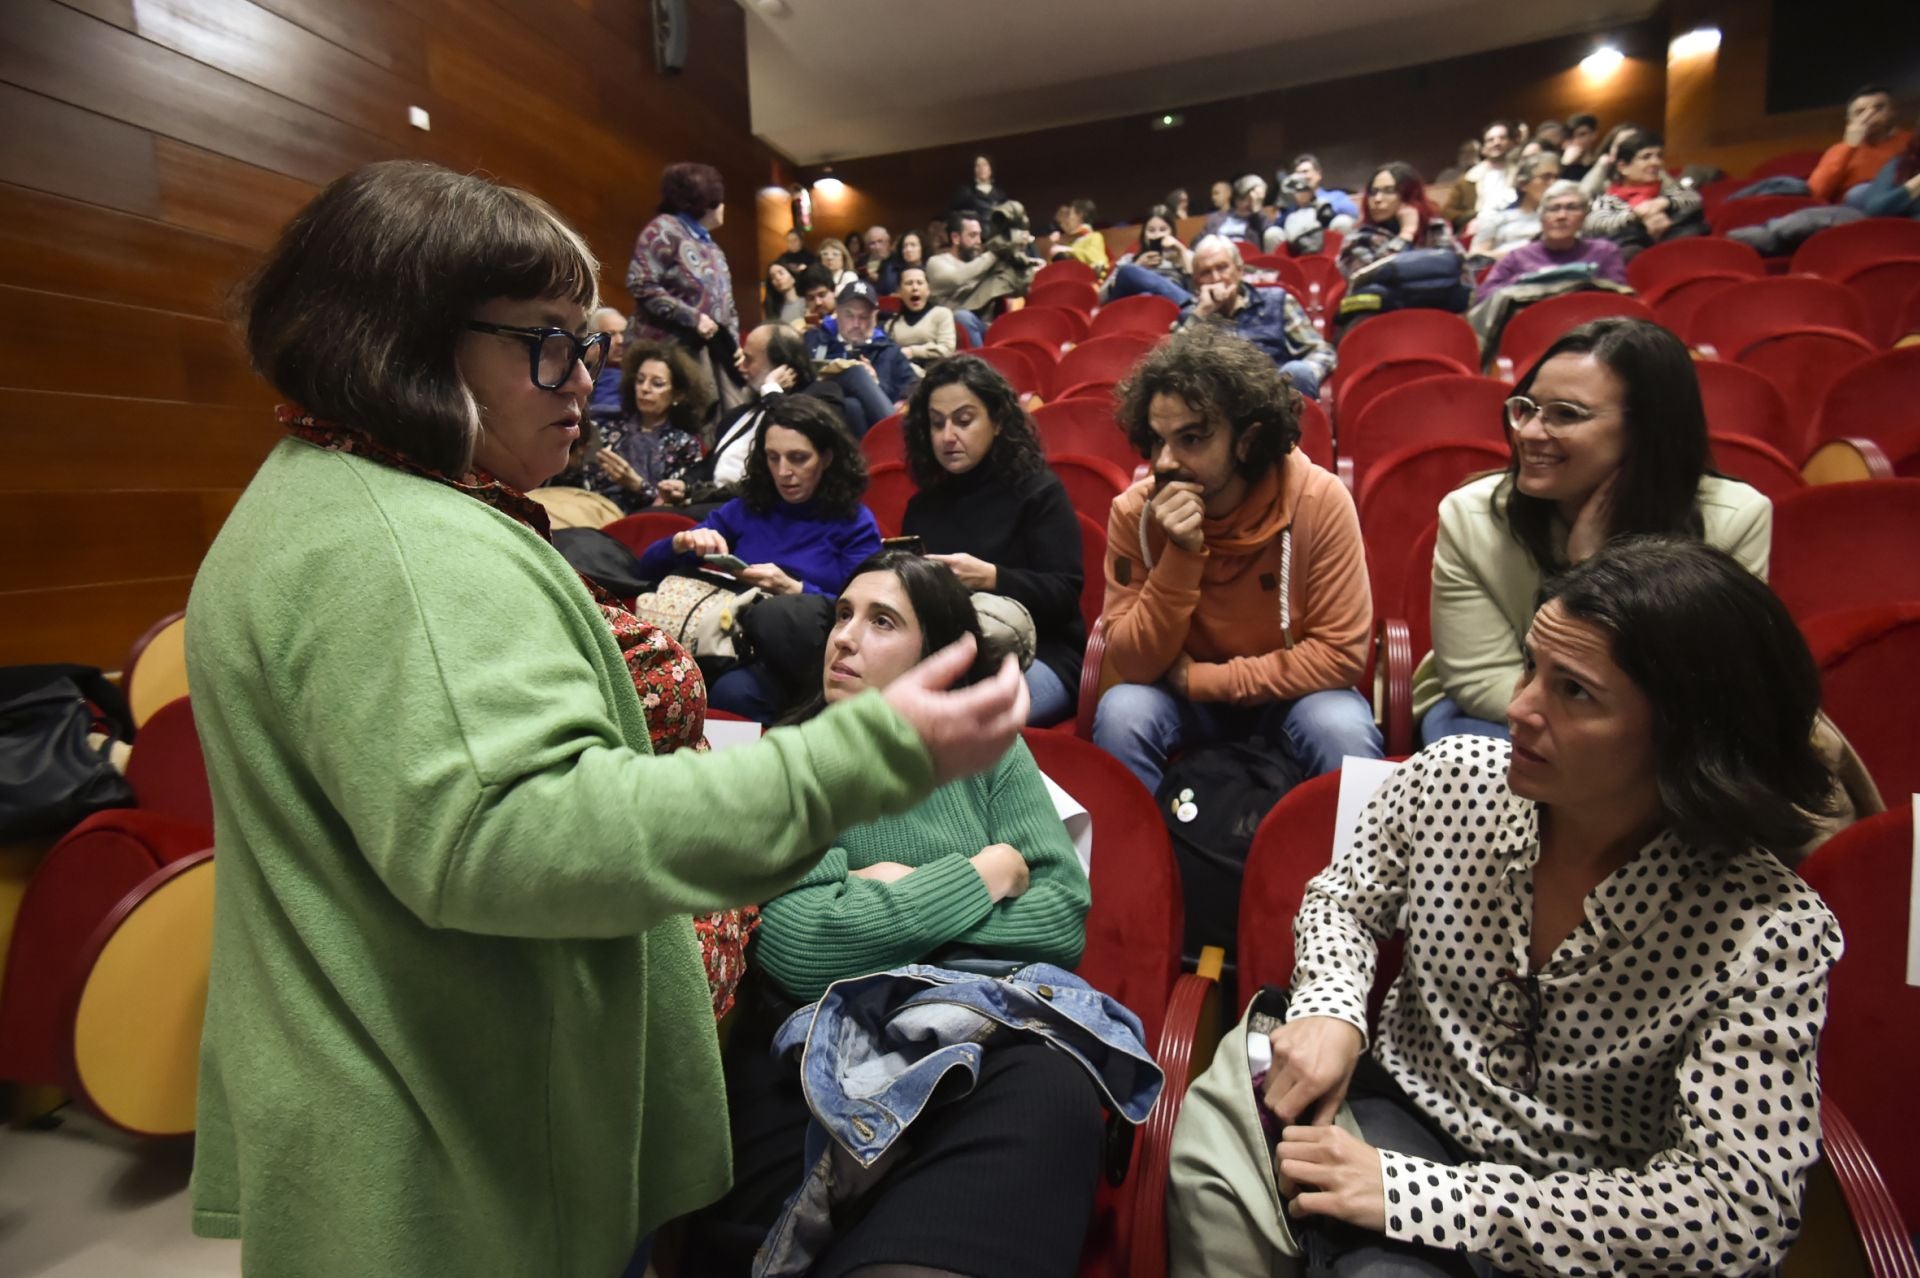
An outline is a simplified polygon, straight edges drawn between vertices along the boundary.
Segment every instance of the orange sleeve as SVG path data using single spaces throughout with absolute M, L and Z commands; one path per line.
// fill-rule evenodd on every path
M 1139 520 L 1147 499 L 1149 481 L 1143 481 L 1115 500 L 1110 508 L 1105 593 L 1102 615 L 1107 641 L 1105 660 L 1126 683 L 1153 683 L 1162 677 L 1183 651 L 1200 594 L 1206 554 L 1188 552 L 1158 536 L 1153 569 L 1146 569 L 1139 534 Z
M 1338 480 L 1323 472 L 1311 493 L 1303 493 L 1301 507 L 1294 519 L 1293 597 L 1299 602 L 1292 631 L 1299 637 L 1291 648 L 1191 667 L 1187 677 L 1191 700 L 1257 704 L 1295 698 L 1312 692 L 1353 686 L 1363 673 L 1372 627 L 1370 588 L 1362 539 L 1352 497 Z
M 1824 154 L 1807 181 L 1814 198 L 1827 202 L 1834 202 L 1844 194 L 1845 174 L 1854 150 L 1842 141 L 1829 148 Z

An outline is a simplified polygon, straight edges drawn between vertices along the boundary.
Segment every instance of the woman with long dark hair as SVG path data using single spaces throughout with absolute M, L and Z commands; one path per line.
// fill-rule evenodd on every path
M 1460 731 L 1504 737 L 1502 710 L 1524 671 L 1521 640 L 1542 581 L 1622 535 L 1657 533 L 1697 538 L 1727 550 L 1759 577 L 1766 576 L 1771 527 L 1771 502 L 1748 485 L 1711 472 L 1704 410 L 1690 355 L 1679 339 L 1659 325 L 1628 317 L 1592 321 L 1563 335 L 1521 379 L 1506 406 L 1511 457 L 1507 469 L 1461 486 L 1442 501 L 1433 569 L 1432 651 L 1415 676 L 1415 707 L 1426 743 Z
M 702 1274 L 745 1275 L 783 1200 L 800 1185 L 810 1113 L 796 1064 L 768 1051 L 775 1033 L 795 1010 L 821 996 L 834 981 L 917 963 L 953 962 L 961 955 L 1072 968 L 1083 950 L 1089 885 L 1028 748 L 1017 742 L 991 774 L 943 787 L 911 813 L 845 832 L 818 871 L 795 889 L 766 901 L 725 1054 L 734 1155 L 735 1189 L 695 1225 Z M 834 1233 L 809 1273 L 820 1278 L 880 1274 L 1072 1274 L 1084 1239 L 1099 1164 L 1100 1104 L 1085 1068 L 1043 1042 L 1000 1033 L 987 1044 L 976 1085 L 915 1121 L 902 1142 L 908 1150 L 860 1200 L 858 1212 L 834 1212 Z M 980 630 L 968 591 L 944 565 L 906 551 L 885 551 L 858 566 L 837 602 L 814 696 L 793 723 L 889 683 L 926 653 Z
M 919 491 L 909 500 L 902 522 L 902 534 L 923 537 L 928 554 L 948 566 L 968 589 L 1010 597 L 1025 607 L 1034 621 L 1038 648 L 1026 676 L 1033 702 L 1030 722 L 1044 727 L 1070 717 L 1076 705 L 1085 630 L 1079 603 L 1084 582 L 1081 529 L 1064 487 L 1047 466 L 1033 423 L 1000 373 L 978 358 L 960 355 L 933 364 L 913 392 L 903 425 L 908 470 Z
M 1370 179 L 1363 208 L 1363 219 L 1345 235 L 1337 261 L 1341 273 L 1350 279 L 1361 268 L 1410 248 L 1438 248 L 1459 249 L 1451 229 L 1429 200 L 1424 180 L 1411 165 L 1398 161 L 1381 166 Z
M 770 265 L 763 288 L 763 317 L 766 322 L 791 326 L 797 330 L 804 322 L 805 302 L 797 287 L 796 277 L 791 268 L 779 260 Z

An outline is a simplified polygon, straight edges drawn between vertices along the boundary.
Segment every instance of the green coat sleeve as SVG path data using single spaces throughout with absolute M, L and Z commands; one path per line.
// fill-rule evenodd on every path
M 932 789 L 931 760 L 910 729 L 876 694 L 835 708 L 802 728 L 777 730 L 754 746 L 717 753 L 649 754 L 637 698 L 600 613 L 551 547 L 501 516 L 477 524 L 457 505 L 442 516 L 388 520 L 375 493 L 367 510 L 350 512 L 381 530 L 352 540 L 353 556 L 321 551 L 301 560 L 303 614 L 260 659 L 274 664 L 288 731 L 300 740 L 314 776 L 352 831 L 358 849 L 398 900 L 430 926 L 525 937 L 610 937 L 638 933 L 668 918 L 764 900 L 800 878 L 844 827 L 909 808 Z

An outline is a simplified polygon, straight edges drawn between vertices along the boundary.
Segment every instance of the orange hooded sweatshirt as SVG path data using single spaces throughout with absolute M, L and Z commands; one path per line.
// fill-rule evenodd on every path
M 1193 660 L 1187 683 L 1192 701 L 1255 705 L 1353 685 L 1363 672 L 1373 619 L 1364 550 L 1353 499 L 1338 479 L 1296 450 L 1252 485 L 1242 504 L 1222 518 L 1203 521 L 1203 551 L 1191 554 L 1170 542 L 1147 508 L 1153 485 L 1149 477 L 1114 500 L 1110 513 L 1103 622 L 1107 638 L 1106 663 L 1127 683 L 1158 681 L 1183 652 Z M 1281 582 L 1290 586 L 1283 605 Z

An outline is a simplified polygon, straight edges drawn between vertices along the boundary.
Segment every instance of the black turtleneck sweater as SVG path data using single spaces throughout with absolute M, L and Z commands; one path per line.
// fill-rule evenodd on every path
M 923 538 L 928 553 L 966 553 L 997 566 L 997 593 L 1021 602 L 1033 616 L 1038 640 L 1037 657 L 1077 693 L 1086 636 L 1080 605 L 1084 576 L 1081 532 L 1073 507 L 1059 479 L 1048 469 L 1012 480 L 1001 476 L 992 451 L 980 465 L 966 474 L 946 477 L 937 488 L 919 490 L 906 506 L 901 533 Z

